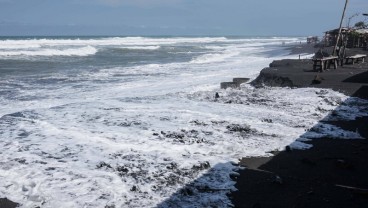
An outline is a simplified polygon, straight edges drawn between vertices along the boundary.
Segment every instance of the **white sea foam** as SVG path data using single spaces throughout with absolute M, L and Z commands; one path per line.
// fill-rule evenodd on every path
M 4 57 L 23 56 L 85 56 L 92 55 L 96 53 L 97 53 L 97 49 L 91 46 L 87 46 L 85 47 L 76 48 L 60 49 L 50 49 L 30 50 L 20 50 L 4 51 L 0 51 L 0 57 Z
M 146 46 L 153 45 L 167 45 L 179 43 L 209 43 L 214 42 L 227 41 L 227 38 L 157 38 L 135 37 L 124 37 L 126 38 L 119 37 L 114 38 L 110 38 L 88 39 L 39 39 L 17 40 L 8 40 L 0 41 L 0 45 L 2 45 L 9 48 L 21 46 L 25 47 L 42 46 L 63 46 L 67 45 L 74 46 L 83 46 L 87 45 L 96 46 L 118 46 L 124 45 L 131 46 L 142 45 Z
M 192 38 L 183 37 L 181 38 L 158 38 L 136 37 L 117 37 L 113 38 L 83 39 L 37 39 L 15 40 L 4 40 L 0 41 L 0 56 L 48 56 L 83 56 L 95 54 L 98 47 L 116 46 L 122 48 L 142 50 L 156 50 L 163 46 L 179 44 L 196 44 L 221 43 L 234 44 L 238 43 L 242 44 L 246 47 L 259 46 L 266 44 L 271 45 L 279 45 L 283 42 L 295 42 L 299 40 L 298 38 L 278 38 L 270 39 L 264 38 L 230 39 L 223 37 L 214 37 Z M 209 61 L 214 59 L 210 57 L 202 57 Z M 215 48 L 216 46 L 206 46 Z M 202 60 L 196 60 L 200 62 Z
M 136 50 L 156 50 L 161 48 L 161 46 L 132 46 L 128 47 L 129 46 L 125 47 L 121 47 L 125 49 Z
M 2 116 L 2 126 L 9 128 L 2 136 L 2 161 L 0 177 L 2 182 L 1 192 L 12 199 L 22 203 L 24 207 L 44 204 L 43 207 L 76 207 L 85 206 L 90 207 L 103 206 L 107 203 L 129 207 L 150 207 L 176 191 L 178 187 L 195 179 L 201 172 L 193 171 L 192 167 L 208 161 L 212 166 L 234 160 L 243 156 L 264 156 L 270 151 L 280 149 L 293 142 L 325 115 L 336 107 L 331 100 L 339 99 L 342 103 L 346 97 L 338 93 L 329 91 L 322 97 L 315 96 L 319 89 L 261 89 L 245 88 L 240 91 L 229 90 L 220 92 L 221 100 L 215 101 L 213 97 L 214 91 L 198 92 L 191 94 L 183 93 L 150 97 L 140 99 L 128 98 L 112 98 L 102 101 L 100 92 L 95 92 L 95 97 L 80 102 L 35 109 Z M 232 183 L 227 178 L 223 184 L 207 183 L 213 189 L 231 189 Z M 231 125 L 248 126 L 252 129 L 250 133 L 233 132 L 229 131 Z M 220 201 L 227 200 L 224 194 L 217 193 L 218 202 L 213 198 L 219 207 L 225 206 Z M 212 179 L 231 172 L 231 166 L 226 166 L 218 175 L 213 175 Z M 238 105 L 225 104 L 229 100 L 237 101 Z M 335 129 L 320 128 L 327 129 L 329 134 L 336 134 Z M 343 112 L 349 115 L 352 109 Z M 263 120 L 270 119 L 272 124 Z M 315 134 L 324 135 L 323 131 Z M 202 203 L 199 197 L 196 202 Z
M 197 64 L 201 64 L 210 63 L 226 61 L 227 58 L 231 58 L 232 57 L 240 54 L 240 52 L 236 52 L 236 51 L 234 52 L 228 52 L 212 54 L 205 54 L 198 57 L 191 61 L 191 63 Z
M 42 46 L 38 44 L 29 44 L 25 45 L 21 43 L 10 43 L 10 44 L 6 42 L 2 42 L 0 46 L 0 50 L 3 49 L 26 49 L 35 48 L 39 48 Z
M 256 89 L 248 85 L 243 85 L 241 90 L 219 90 L 219 82 L 229 81 L 234 77 L 253 77 L 273 60 L 281 57 L 267 58 L 261 55 L 265 48 L 256 46 L 255 40 L 229 40 L 221 38 L 214 41 L 228 41 L 227 45 L 219 44 L 212 48 L 209 54 L 219 54 L 219 57 L 207 55 L 213 61 L 206 61 L 206 56 L 198 56 L 196 61 L 169 63 L 151 63 L 143 65 L 104 67 L 91 71 L 82 70 L 72 75 L 59 73 L 41 77 L 37 75 L 16 77 L 0 80 L 1 90 L 14 90 L 14 95 L 0 97 L 0 197 L 7 197 L 19 203 L 24 207 L 104 207 L 108 205 L 119 207 L 150 207 L 170 205 L 166 200 L 171 200 L 171 207 L 205 206 L 228 207 L 230 202 L 225 194 L 235 186 L 229 175 L 235 168 L 230 162 L 245 156 L 266 156 L 271 151 L 281 149 L 290 144 L 295 148 L 309 148 L 303 141 L 309 138 L 317 138 L 325 135 L 347 138 L 360 138 L 360 134 L 343 130 L 333 126 L 317 123 L 336 108 L 341 108 L 335 116 L 348 120 L 358 116 L 368 115 L 367 101 L 349 98 L 333 90 L 269 88 Z M 193 192 L 192 196 L 173 195 L 177 190 L 191 183 L 188 188 Z M 195 191 L 203 187 L 214 189 L 211 193 Z M 281 39 L 265 40 L 263 44 L 276 43 Z M 48 80 L 55 80 L 51 86 L 42 84 Z M 129 40 L 138 42 L 145 38 L 132 38 Z M 177 43 L 177 38 L 166 40 Z M 213 97 L 217 91 L 221 98 Z M 159 46 L 159 43 L 146 46 Z M 298 58 L 290 56 L 283 58 Z
M 0 41 L 0 58 L 22 56 L 86 56 L 95 54 L 98 47 L 116 46 L 117 47 L 135 50 L 156 50 L 164 45 L 168 45 L 188 43 L 194 44 L 195 43 L 208 43 L 222 41 L 226 41 L 226 38 L 156 38 L 134 37 L 126 37 L 124 38 L 119 37 L 115 38 L 84 39 L 38 39 L 16 40 L 6 40 Z

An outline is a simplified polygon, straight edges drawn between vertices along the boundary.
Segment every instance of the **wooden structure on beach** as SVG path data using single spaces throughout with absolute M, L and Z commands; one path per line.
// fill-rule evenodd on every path
M 308 37 L 307 38 L 307 42 L 308 44 L 317 43 L 319 41 L 318 36 L 310 36 Z
M 325 32 L 324 41 L 324 45 L 327 47 L 331 46 L 335 46 L 337 42 L 339 34 L 339 28 L 331 30 Z M 347 35 L 349 32 L 349 28 L 342 28 L 341 31 L 341 38 L 339 40 L 339 45 L 341 45 L 342 40 L 345 40 Z
M 346 28 L 342 28 L 341 33 L 341 37 L 340 37 L 338 45 L 342 46 L 343 45 L 347 47 L 345 48 L 367 48 L 368 38 L 368 29 L 362 29 Z M 336 44 L 338 37 L 339 29 L 336 29 L 325 32 L 324 43 L 325 47 L 337 45 Z
M 349 47 L 362 48 L 367 48 L 368 46 L 367 44 L 368 40 L 368 29 L 355 29 L 357 30 L 353 30 L 349 35 L 347 44 Z
M 357 55 L 349 56 L 345 57 L 345 64 L 352 64 L 361 62 L 364 63 L 365 61 L 365 59 L 367 55 L 363 54 L 355 54 Z
M 330 68 L 332 64 L 334 67 L 334 69 L 337 69 L 339 57 L 337 56 L 329 56 L 327 57 L 317 58 L 313 59 L 314 64 L 313 65 L 313 69 L 316 70 L 317 70 L 318 67 L 321 73 L 322 71 Z

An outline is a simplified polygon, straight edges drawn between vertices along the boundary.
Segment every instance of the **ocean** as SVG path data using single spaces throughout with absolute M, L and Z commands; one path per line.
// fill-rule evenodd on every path
M 295 148 L 308 148 L 302 135 L 346 99 L 345 95 L 334 91 L 308 88 L 297 89 L 279 88 L 255 88 L 248 84 L 243 84 L 240 89 L 220 89 L 220 83 L 230 81 L 235 77 L 255 78 L 263 68 L 275 59 L 298 58 L 298 55 L 289 55 L 288 47 L 306 39 L 299 37 L 4 37 L 0 40 L 0 198 L 6 197 L 26 207 L 227 207 L 232 205 L 226 194 L 235 188 L 230 176 L 239 168 L 234 164 L 242 157 L 271 155 L 271 151 L 284 149 L 287 144 Z M 312 136 L 317 137 L 326 134 L 322 131 Z

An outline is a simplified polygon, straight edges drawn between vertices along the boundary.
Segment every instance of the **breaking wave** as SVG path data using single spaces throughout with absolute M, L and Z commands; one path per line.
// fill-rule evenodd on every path
M 75 48 L 63 49 L 51 49 L 31 50 L 18 50 L 4 51 L 0 51 L 0 56 L 6 57 L 21 56 L 85 56 L 94 55 L 98 50 L 94 47 L 90 46 L 86 46 L 86 47 Z
M 161 48 L 160 46 L 131 46 L 129 47 L 123 47 L 124 49 L 135 50 L 157 50 Z

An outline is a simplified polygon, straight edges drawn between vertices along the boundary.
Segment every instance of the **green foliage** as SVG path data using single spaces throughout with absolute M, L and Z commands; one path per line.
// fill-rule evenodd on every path
M 354 25 L 355 27 L 360 29 L 367 28 L 368 27 L 367 23 L 366 25 L 365 22 L 361 21 L 359 22 L 358 22 Z

